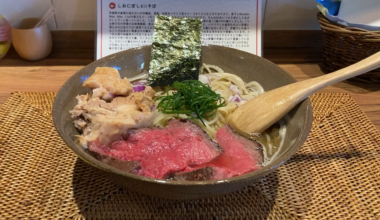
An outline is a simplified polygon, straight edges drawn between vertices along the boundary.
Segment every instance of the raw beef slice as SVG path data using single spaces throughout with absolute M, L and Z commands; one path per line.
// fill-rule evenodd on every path
M 209 179 L 223 179 L 241 175 L 262 168 L 261 164 L 264 161 L 262 145 L 256 141 L 248 139 L 236 133 L 227 125 L 217 131 L 215 138 L 220 147 L 224 149 L 224 153 L 215 160 L 201 166 L 189 168 L 180 173 L 177 173 L 173 175 L 177 180 L 190 180 L 193 176 L 197 177 L 198 172 L 202 174 L 203 181 L 205 176 Z M 204 170 L 205 166 L 209 169 Z M 192 179 L 196 180 L 198 179 L 194 178 Z
M 159 128 L 151 128 L 129 129 L 123 136 L 124 140 L 114 142 L 109 146 L 102 145 L 97 141 L 90 142 L 88 150 L 99 155 L 111 157 L 123 161 L 135 161 L 140 164 L 139 175 L 156 178 L 163 179 L 167 178 L 170 174 L 192 168 L 192 166 L 200 166 L 213 160 L 222 154 L 223 150 L 219 147 L 217 143 L 213 142 L 205 132 L 198 126 L 186 120 L 169 120 L 168 126 L 163 129 Z

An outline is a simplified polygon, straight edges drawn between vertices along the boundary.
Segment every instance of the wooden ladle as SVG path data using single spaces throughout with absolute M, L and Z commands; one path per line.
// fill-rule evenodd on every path
M 271 90 L 260 95 L 248 101 L 236 109 L 228 118 L 228 123 L 239 133 L 247 135 L 253 135 L 261 133 L 266 129 L 276 122 L 298 104 L 312 94 L 321 89 L 330 85 L 367 72 L 380 67 L 380 52 L 352 65 L 329 74 L 303 81 L 294 83 Z

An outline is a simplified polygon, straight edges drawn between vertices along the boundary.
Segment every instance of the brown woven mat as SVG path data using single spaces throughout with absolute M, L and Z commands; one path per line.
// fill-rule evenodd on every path
M 59 137 L 54 128 L 51 116 L 51 109 L 55 93 L 14 93 L 0 108 L 0 219 L 27 218 L 31 219 L 50 218 L 91 219 L 380 219 L 380 134 L 348 94 L 336 93 L 321 93 L 311 97 L 314 110 L 314 120 L 312 130 L 304 146 L 284 165 L 280 167 L 276 171 L 250 186 L 232 194 L 209 199 L 190 201 L 180 201 L 164 200 L 141 195 L 124 189 L 98 175 L 95 169 L 78 159 Z

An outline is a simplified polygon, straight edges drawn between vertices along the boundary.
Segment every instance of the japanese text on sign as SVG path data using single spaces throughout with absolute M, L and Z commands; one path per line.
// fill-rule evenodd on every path
M 207 2 L 210 8 L 206 12 L 202 6 L 203 10 L 191 11 L 191 7 L 186 7 L 187 11 L 180 11 L 183 7 L 174 10 L 172 5 L 169 7 L 163 7 L 172 1 L 154 1 L 154 3 L 127 3 L 124 1 L 121 3 L 104 0 L 98 0 L 101 13 L 100 22 L 98 22 L 98 39 L 97 59 L 113 53 L 132 48 L 151 44 L 152 39 L 155 15 L 162 15 L 178 17 L 191 17 L 202 18 L 202 44 L 206 45 L 210 44 L 230 47 L 256 54 L 261 56 L 261 33 L 261 29 L 259 25 L 261 21 L 261 15 L 256 14 L 260 12 L 259 7 L 258 0 L 244 0 L 243 2 L 253 7 L 249 10 L 245 7 L 240 6 L 231 7 L 229 12 L 223 12 L 213 9 L 209 3 L 213 3 L 218 2 L 219 6 L 215 8 L 220 8 L 220 4 L 230 3 L 234 1 L 209 0 Z M 185 5 L 187 1 L 180 1 Z M 187 3 L 193 5 L 194 1 Z M 172 10 L 163 10 L 169 8 Z

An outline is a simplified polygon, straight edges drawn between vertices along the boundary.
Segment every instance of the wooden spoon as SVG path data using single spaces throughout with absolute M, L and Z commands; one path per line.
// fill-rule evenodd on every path
M 253 135 L 261 133 L 266 129 L 276 122 L 298 104 L 312 94 L 321 89 L 330 85 L 367 72 L 380 67 L 380 52 L 352 65 L 329 74 L 315 78 L 287 85 L 264 93 L 248 101 L 236 109 L 228 118 L 228 123 L 238 132 L 245 135 Z

